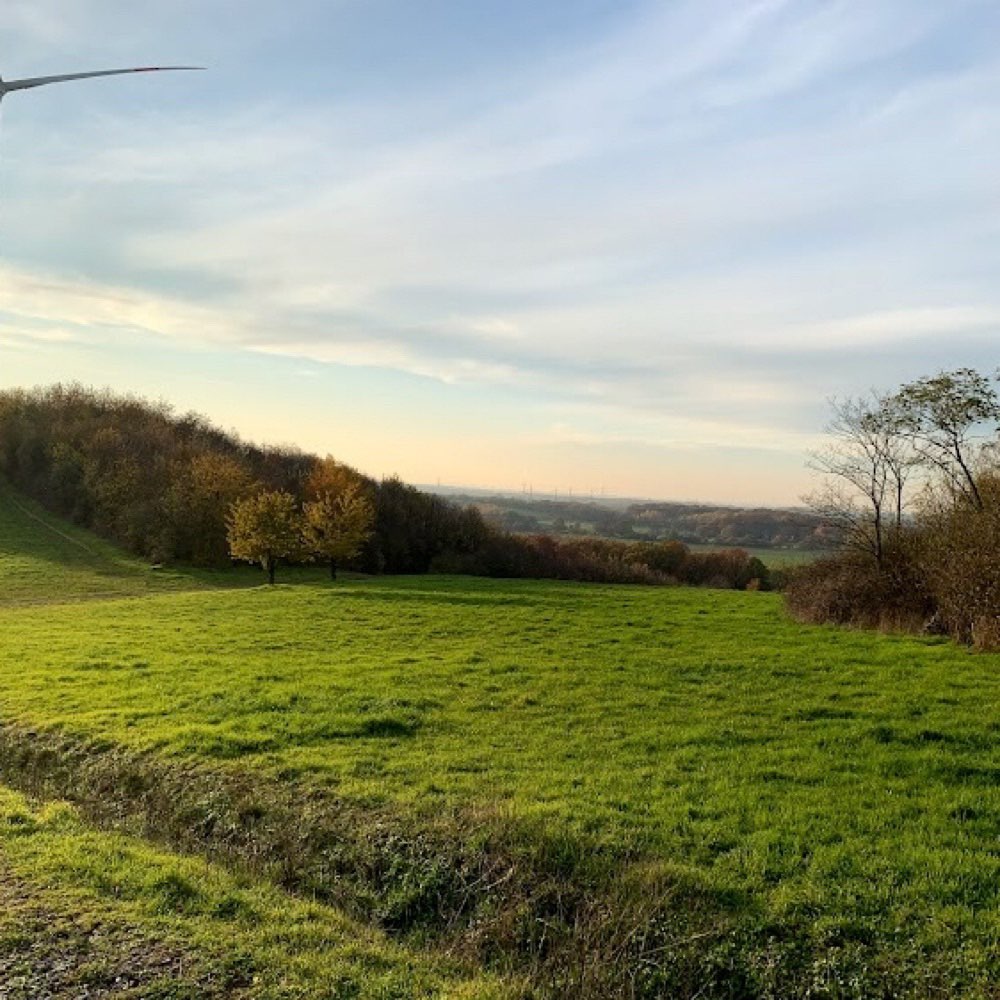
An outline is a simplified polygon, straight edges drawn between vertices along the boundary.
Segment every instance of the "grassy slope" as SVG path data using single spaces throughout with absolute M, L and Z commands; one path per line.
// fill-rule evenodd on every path
M 29 499 L 13 492 L 0 481 L 0 570 L 4 584 L 0 590 L 0 606 L 5 605 L 145 594 L 205 585 L 196 576 L 171 571 L 153 570 L 146 564 L 125 554 L 113 546 L 50 515 Z
M 68 805 L 33 806 L 17 793 L 0 791 L 0 995 L 28 1000 L 38 997 L 126 996 L 200 1000 L 229 997 L 263 1000 L 349 997 L 361 1000 L 413 1000 L 417 998 L 500 999 L 501 991 L 487 980 L 463 980 L 458 966 L 408 952 L 322 906 L 294 901 L 271 887 L 239 879 L 217 867 L 154 849 L 136 839 L 89 829 Z
M 0 478 L 0 603 L 0 607 L 122 597 L 137 597 L 194 590 L 246 588 L 259 585 L 263 576 L 256 567 L 245 566 L 232 570 L 219 571 L 187 568 L 156 568 L 92 534 L 50 514 L 30 499 L 15 492 Z M 294 569 L 293 576 L 299 580 L 324 580 L 327 572 L 321 567 Z
M 214 764 L 330 788 L 343 797 L 428 812 L 477 804 L 497 807 L 524 828 L 561 831 L 567 842 L 641 851 L 742 904 L 759 931 L 755 948 L 793 929 L 841 955 L 837 969 L 817 968 L 816 995 L 849 995 L 850 955 L 862 951 L 906 970 L 913 995 L 992 996 L 1000 925 L 998 831 L 1000 820 L 1000 661 L 936 642 L 796 626 L 783 617 L 776 597 L 758 594 L 429 578 L 161 596 L 91 605 L 7 609 L 0 617 L 0 642 L 8 667 L 0 676 L 3 717 Z

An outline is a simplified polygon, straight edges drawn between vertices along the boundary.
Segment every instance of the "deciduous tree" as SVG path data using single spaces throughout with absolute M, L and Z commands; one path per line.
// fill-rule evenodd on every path
M 317 500 L 304 503 L 304 533 L 307 547 L 312 554 L 329 561 L 331 579 L 336 579 L 337 565 L 357 555 L 372 533 L 375 515 L 372 500 L 360 482 L 351 482 L 337 493 L 325 492 Z
M 1000 419 L 1000 400 L 992 384 L 995 380 L 967 367 L 910 382 L 903 386 L 893 398 L 895 407 L 901 418 L 901 426 L 907 433 L 921 459 L 940 473 L 948 486 L 956 495 L 966 498 L 978 511 L 983 509 L 983 499 L 976 480 L 981 451 L 986 440 L 995 437 L 997 423 Z
M 295 499 L 291 494 L 281 491 L 265 491 L 233 503 L 227 522 L 227 535 L 232 558 L 259 563 L 268 575 L 269 583 L 274 584 L 276 566 L 279 559 L 295 559 L 303 554 L 302 517 Z
M 900 531 L 907 499 L 906 486 L 914 465 L 914 453 L 903 430 L 903 417 L 896 397 L 873 393 L 867 397 L 831 401 L 833 417 L 827 429 L 834 439 L 831 444 L 811 456 L 810 466 L 824 475 L 826 481 L 818 491 L 804 498 L 810 506 L 838 529 L 848 547 L 870 555 L 881 565 L 884 556 L 888 533 Z

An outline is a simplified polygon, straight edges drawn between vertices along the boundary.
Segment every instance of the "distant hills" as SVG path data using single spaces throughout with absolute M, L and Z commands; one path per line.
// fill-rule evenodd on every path
M 560 499 L 484 492 L 443 487 L 425 487 L 457 503 L 477 509 L 487 522 L 513 533 L 599 537 L 631 541 L 677 540 L 689 545 L 806 551 L 815 552 L 833 547 L 837 540 L 835 530 L 811 512 L 802 509 L 748 508 L 704 504 L 621 499 Z

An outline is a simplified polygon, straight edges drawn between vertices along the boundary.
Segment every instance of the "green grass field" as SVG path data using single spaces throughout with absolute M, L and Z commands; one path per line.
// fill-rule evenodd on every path
M 69 767 L 85 801 L 95 759 L 120 757 L 176 775 L 190 768 L 232 782 L 250 774 L 266 811 L 269 788 L 281 803 L 273 822 L 254 820 L 265 839 L 290 815 L 305 827 L 328 806 L 357 826 L 354 860 L 377 840 L 379 863 L 365 861 L 367 884 L 407 889 L 399 925 L 411 948 L 467 953 L 507 971 L 521 968 L 500 947 L 532 954 L 524 969 L 535 974 L 554 953 L 590 948 L 585 988 L 566 976 L 571 959 L 537 977 L 543 996 L 998 997 L 1000 935 L 1000 657 L 973 654 L 943 642 L 800 626 L 786 619 L 776 595 L 437 577 L 364 579 L 330 584 L 309 573 L 274 588 L 213 589 L 204 575 L 156 574 L 82 537 L 93 559 L 8 499 L 0 502 L 0 571 L 13 592 L 0 612 L 0 712 L 8 735 L 7 780 L 18 780 L 16 740 L 83 749 Z M 472 850 L 500 859 L 489 871 L 511 871 L 453 903 L 440 867 Z M 310 883 L 361 915 L 379 910 L 330 878 Z M 415 903 L 435 893 L 462 918 L 439 914 L 430 929 L 413 918 Z M 54 868 L 18 854 L 22 879 Z M 395 836 L 400 841 L 400 873 L 383 855 Z M 191 933 L 208 952 L 212 929 L 204 921 Z M 505 897 L 522 870 L 538 883 Z M 624 969 L 600 986 L 601 963 Z M 129 596 L 79 603 L 88 592 Z M 484 997 L 494 986 L 461 985 Z M 429 886 L 410 883 L 433 868 Z M 88 814 L 103 815 L 96 795 Z

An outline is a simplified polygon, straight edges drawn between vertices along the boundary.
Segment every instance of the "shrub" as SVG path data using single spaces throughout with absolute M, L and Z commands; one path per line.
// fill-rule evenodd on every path
M 853 552 L 848 552 L 785 571 L 784 588 L 786 605 L 794 617 L 805 622 L 854 625 L 863 627 L 919 629 L 934 614 L 935 605 L 921 576 L 919 563 L 915 560 L 911 546 L 896 541 L 879 566 L 875 560 Z
M 956 638 L 983 648 L 1000 648 L 1000 483 L 991 478 L 980 483 L 982 509 L 961 499 L 949 506 L 941 505 L 933 512 L 925 513 L 919 536 L 919 560 L 926 587 L 934 602 L 938 619 L 943 629 Z

